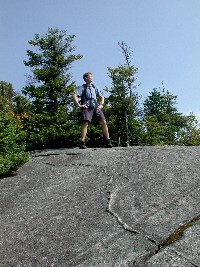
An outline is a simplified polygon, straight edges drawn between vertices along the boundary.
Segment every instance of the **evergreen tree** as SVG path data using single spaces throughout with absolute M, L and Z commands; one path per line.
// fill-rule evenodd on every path
M 25 66 L 30 67 L 33 74 L 32 76 L 29 76 L 28 85 L 23 88 L 22 92 L 26 95 L 28 95 L 31 99 L 36 113 L 41 113 L 41 111 L 47 111 L 51 113 L 55 113 L 59 105 L 66 105 L 66 103 L 69 103 L 70 94 L 73 87 L 73 83 L 71 80 L 71 75 L 69 71 L 73 62 L 82 58 L 82 55 L 73 55 L 72 52 L 76 49 L 72 44 L 75 37 L 74 35 L 66 35 L 66 31 L 62 30 L 55 29 L 49 28 L 48 33 L 44 36 L 35 35 L 34 39 L 29 41 L 29 44 L 34 47 L 36 51 L 27 50 L 27 54 L 30 60 L 24 62 Z
M 196 117 L 193 113 L 190 113 L 190 115 L 186 116 L 186 125 L 179 131 L 178 136 L 179 143 L 182 145 L 193 146 L 199 146 L 200 144 L 200 130 L 199 123 Z
M 178 136 L 181 129 L 185 126 L 187 121 L 185 116 L 178 112 L 176 105 L 176 101 L 177 97 L 171 94 L 163 88 L 162 91 L 155 88 L 153 90 L 144 102 L 144 116 L 145 136 L 145 140 L 144 142 L 150 145 L 155 145 L 168 144 L 170 145 L 179 143 Z
M 135 91 L 135 76 L 137 72 L 137 68 L 131 64 L 132 56 L 132 52 L 128 46 L 123 42 L 119 42 L 118 44 L 122 50 L 123 55 L 126 63 L 115 68 L 108 67 L 108 75 L 112 81 L 112 87 L 105 90 L 110 94 L 108 98 L 108 106 L 106 110 L 108 119 L 108 123 L 111 135 L 114 143 L 120 145 L 124 145 L 128 146 L 138 142 L 139 132 L 140 125 L 138 121 L 139 107 L 139 99 L 138 95 Z
M 70 69 L 73 62 L 82 58 L 82 56 L 73 54 L 75 50 L 75 46 L 72 45 L 75 37 L 74 35 L 67 35 L 67 32 L 63 30 L 49 28 L 47 33 L 43 36 L 35 35 L 34 39 L 29 41 L 29 43 L 35 50 L 27 50 L 28 60 L 24 62 L 25 66 L 30 67 L 32 74 L 28 76 L 27 84 L 22 91 L 25 96 L 29 98 L 32 104 L 32 114 L 29 118 L 29 140 L 30 148 L 37 148 L 55 145 L 57 146 L 62 145 L 67 142 L 67 138 L 70 131 L 70 123 L 68 120 L 68 113 L 71 109 L 71 105 L 72 101 L 71 94 L 75 86 L 70 73 Z

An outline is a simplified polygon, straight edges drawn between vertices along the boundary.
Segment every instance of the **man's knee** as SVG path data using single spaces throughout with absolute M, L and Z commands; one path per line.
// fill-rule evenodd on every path
M 83 126 L 87 127 L 89 123 L 89 121 L 83 121 L 82 126 Z
M 107 125 L 106 120 L 102 120 L 98 122 L 102 125 L 106 125 L 106 123 Z

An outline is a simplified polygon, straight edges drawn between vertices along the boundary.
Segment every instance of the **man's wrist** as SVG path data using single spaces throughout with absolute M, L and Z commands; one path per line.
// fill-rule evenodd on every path
M 103 109 L 103 104 L 99 104 L 99 109 Z

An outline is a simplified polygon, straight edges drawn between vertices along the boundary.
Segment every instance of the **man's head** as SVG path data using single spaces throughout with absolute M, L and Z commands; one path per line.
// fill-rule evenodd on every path
M 89 81 L 87 82 L 92 82 L 93 76 L 94 75 L 90 72 L 88 72 L 84 74 L 83 77 L 84 81 L 86 82 Z

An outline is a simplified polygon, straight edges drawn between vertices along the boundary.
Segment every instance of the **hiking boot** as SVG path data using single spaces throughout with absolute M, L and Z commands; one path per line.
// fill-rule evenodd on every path
M 112 144 L 110 139 L 109 139 L 105 141 L 107 142 L 106 143 L 105 147 L 108 148 L 112 148 Z
M 82 149 L 87 149 L 87 148 L 84 141 L 81 141 L 80 146 L 79 148 Z

